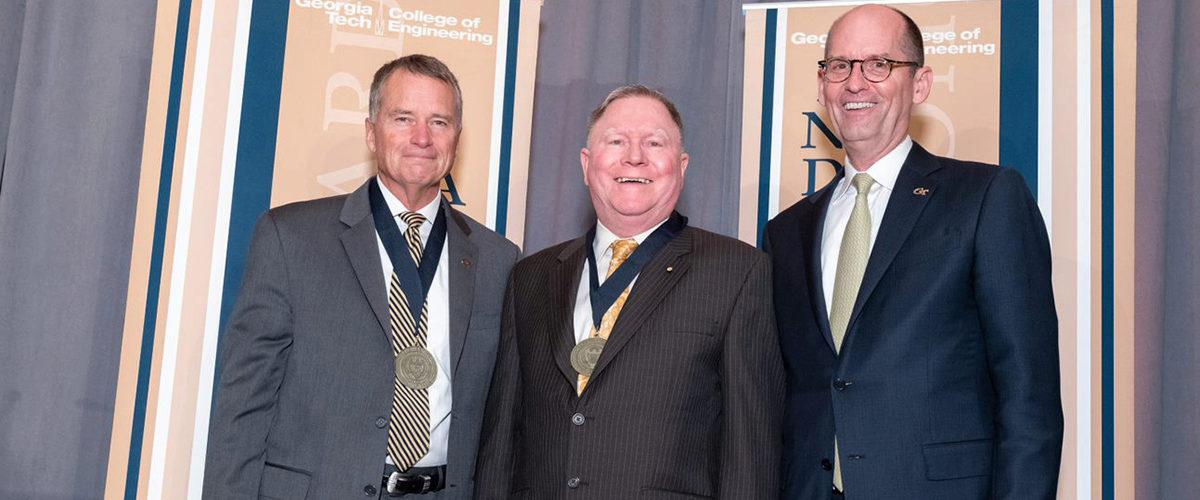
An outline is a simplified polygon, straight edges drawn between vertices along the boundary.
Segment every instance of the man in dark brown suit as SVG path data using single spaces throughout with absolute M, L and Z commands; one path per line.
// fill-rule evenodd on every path
M 663 94 L 638 85 L 616 88 L 592 114 L 581 163 L 598 221 L 588 234 L 534 254 L 515 266 L 506 297 L 498 362 L 488 400 L 476 478 L 476 498 L 777 498 L 783 373 L 771 304 L 769 265 L 764 253 L 736 240 L 687 226 L 686 218 L 674 212 L 690 158 L 683 150 L 682 121 L 674 105 Z

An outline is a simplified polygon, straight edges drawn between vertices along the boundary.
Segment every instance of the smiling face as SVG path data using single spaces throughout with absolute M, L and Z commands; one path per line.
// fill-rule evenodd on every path
M 366 121 L 366 135 L 367 145 L 374 155 L 381 183 L 411 210 L 419 209 L 432 201 L 439 192 L 441 180 L 445 178 L 454 162 L 460 127 L 457 117 L 454 91 L 449 85 L 436 79 L 401 70 L 389 75 L 381 90 L 378 116 Z
M 689 158 L 683 151 L 681 133 L 664 105 L 656 99 L 645 96 L 630 96 L 614 100 L 592 127 L 587 146 L 580 154 L 585 183 L 588 187 L 595 211 L 601 223 L 620 237 L 628 237 L 644 232 L 668 217 L 674 209 L 684 185 L 684 177 Z
M 819 102 L 827 108 L 839 132 L 847 153 L 855 167 L 863 171 L 902 142 L 907 135 L 912 108 L 928 98 L 931 84 L 931 70 L 925 66 L 914 70 L 908 67 L 895 67 L 887 79 L 877 83 L 871 82 L 864 78 L 859 64 L 855 64 L 848 80 L 836 83 L 826 82 L 818 71 Z M 876 5 L 867 5 L 852 10 L 837 21 L 827 40 L 826 59 L 866 59 L 878 57 L 899 61 L 913 61 L 913 55 L 905 52 L 902 41 L 905 25 L 899 14 L 889 8 Z

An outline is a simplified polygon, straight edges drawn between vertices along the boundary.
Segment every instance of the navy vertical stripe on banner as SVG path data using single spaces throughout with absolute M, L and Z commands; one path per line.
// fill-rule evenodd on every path
M 1001 3 L 1000 84 L 999 164 L 1021 171 L 1035 198 L 1037 194 L 1038 166 L 1038 6 L 1035 0 L 1007 0 Z
M 515 87 L 520 20 L 520 6 L 521 0 L 509 0 L 508 25 L 508 36 L 506 52 L 508 58 L 506 62 L 503 104 L 501 146 L 498 169 L 497 198 L 495 225 L 494 230 L 503 237 L 506 233 L 508 210 L 508 194 L 511 169 L 511 160 Z
M 135 500 L 137 496 L 144 434 L 148 392 L 156 333 L 157 316 L 167 227 L 168 221 L 182 88 L 187 54 L 187 43 L 190 24 L 191 0 L 180 0 L 177 18 L 164 136 L 163 150 L 160 165 L 160 179 L 157 193 L 155 218 L 142 335 L 139 358 L 130 444 L 128 456 L 124 497 L 128 500 Z
M 220 321 L 221 336 L 218 341 L 218 353 L 223 342 L 224 327 L 231 312 L 240 288 L 246 258 L 256 219 L 269 207 L 273 176 L 289 8 L 289 2 L 253 2 L 247 52 L 246 66 L 228 238 Z M 212 405 L 217 401 L 216 390 L 220 376 L 221 364 L 218 356 L 214 377 Z
M 778 9 L 767 9 L 766 14 L 766 22 L 764 46 L 762 102 L 760 129 L 760 160 L 757 227 L 756 231 L 757 239 L 757 246 L 761 248 L 764 229 L 769 219 L 772 141 L 773 132 L 772 128 L 773 118 L 774 98 L 773 94 L 775 78 L 775 53 Z
M 1101 430 L 1102 434 L 1102 499 L 1109 500 L 1114 498 L 1115 451 L 1114 444 L 1114 327 L 1114 233 L 1114 48 L 1114 6 L 1112 0 L 1102 0 L 1100 4 L 1101 56 L 1101 280 L 1101 379 L 1102 401 Z

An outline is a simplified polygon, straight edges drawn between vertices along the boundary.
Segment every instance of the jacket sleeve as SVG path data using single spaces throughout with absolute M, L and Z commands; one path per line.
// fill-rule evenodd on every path
M 1040 213 L 1020 174 L 1011 169 L 1001 169 L 989 186 L 981 206 L 976 236 L 974 286 L 986 348 L 988 366 L 996 396 L 996 448 L 994 453 L 992 485 L 994 498 L 1055 498 L 1061 454 L 1063 427 L 1060 388 L 1057 320 L 1051 283 L 1051 262 L 1049 241 Z
M 735 499 L 762 499 L 778 497 L 781 453 L 781 431 L 784 395 L 784 374 L 772 304 L 770 267 L 767 255 L 755 252 L 756 259 L 743 283 L 728 323 L 721 366 L 721 379 L 723 384 L 721 454 L 719 498 Z
M 277 223 L 269 212 L 259 219 L 254 232 L 241 291 L 223 336 L 217 400 L 210 423 L 204 481 L 204 499 L 256 499 L 263 470 L 268 431 L 276 409 L 277 394 L 285 369 L 293 337 L 291 308 L 286 292 L 289 279 Z
M 476 470 L 475 491 L 474 498 L 479 499 L 507 499 L 511 488 L 520 430 L 519 404 L 521 392 L 521 376 L 515 317 L 514 284 L 511 277 L 505 295 L 497 363 L 494 371 L 485 409 Z

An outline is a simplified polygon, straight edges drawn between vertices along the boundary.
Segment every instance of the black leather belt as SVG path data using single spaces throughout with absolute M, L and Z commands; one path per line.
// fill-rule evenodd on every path
M 423 494 L 442 490 L 445 486 L 445 479 L 446 465 L 431 467 L 413 467 L 401 473 L 394 465 L 387 465 L 382 480 L 381 491 L 391 498 L 411 494 Z

